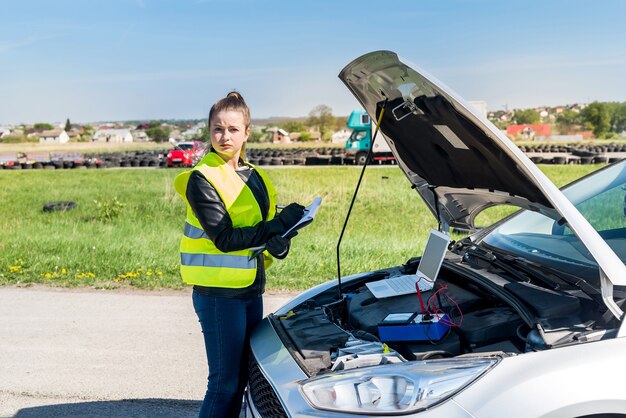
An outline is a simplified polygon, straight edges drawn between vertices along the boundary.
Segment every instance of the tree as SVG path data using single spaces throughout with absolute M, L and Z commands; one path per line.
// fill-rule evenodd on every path
M 344 117 L 336 117 L 335 120 L 335 130 L 339 130 L 346 129 L 348 118 L 347 116 L 342 116 Z
M 581 111 L 581 118 L 583 122 L 592 129 L 594 134 L 598 139 L 609 131 L 611 127 L 611 120 L 607 104 L 606 103 L 596 102 L 591 103 Z
M 306 131 L 302 131 L 301 133 L 300 131 L 300 136 L 298 140 L 302 142 L 312 141 L 312 136 L 310 132 Z
M 248 139 L 248 142 L 253 143 L 261 143 L 264 137 L 264 133 L 262 131 L 258 130 L 254 129 L 256 130 L 251 130 L 250 135 Z
M 65 131 L 70 131 L 71 129 L 71 124 L 69 118 L 66 119 L 65 128 L 64 126 Z
M 288 121 L 277 125 L 281 128 L 290 133 L 293 132 L 298 132 L 306 130 L 306 129 L 303 123 L 298 121 Z
M 49 130 L 54 129 L 53 125 L 52 125 L 48 123 L 35 123 L 34 125 L 34 129 L 39 130 Z
M 614 132 L 618 133 L 626 131 L 626 102 L 616 102 L 614 103 L 607 103 L 608 108 L 610 116 L 610 123 L 611 127 L 610 130 Z
M 309 114 L 308 124 L 312 127 L 317 128 L 320 133 L 322 140 L 329 140 L 332 133 L 331 129 L 335 122 L 335 118 L 332 114 L 332 110 L 329 106 L 325 105 L 317 105 Z
M 208 127 L 202 127 L 193 139 L 196 140 L 201 141 L 205 143 L 209 143 L 211 139 L 210 137 L 210 133 Z
M 168 128 L 164 129 L 160 126 L 156 126 L 150 128 L 146 130 L 146 133 L 153 141 L 158 142 L 164 142 L 168 141 L 169 137 L 170 129 Z
M 556 119 L 556 123 L 561 133 L 567 133 L 572 131 L 575 126 L 580 124 L 580 114 L 568 109 L 559 114 Z
M 540 113 L 533 109 L 525 109 L 523 110 L 516 110 L 514 114 L 515 119 L 517 124 L 536 124 L 540 122 Z

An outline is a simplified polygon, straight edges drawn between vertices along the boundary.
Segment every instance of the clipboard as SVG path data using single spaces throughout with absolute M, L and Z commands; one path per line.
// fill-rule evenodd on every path
M 284 238 L 288 238 L 292 233 L 297 231 L 307 226 L 312 223 L 314 219 L 322 200 L 321 197 L 316 197 L 309 206 L 304 209 L 304 213 L 301 219 L 293 226 L 280 236 Z M 249 261 L 255 258 L 265 250 L 266 246 L 264 245 L 248 249 L 254 251 L 250 257 L 249 255 Z

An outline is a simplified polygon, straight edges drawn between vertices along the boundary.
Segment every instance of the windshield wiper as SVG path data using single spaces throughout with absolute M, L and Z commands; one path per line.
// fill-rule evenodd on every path
M 531 261 L 518 257 L 511 257 L 516 266 L 523 270 L 528 272 L 535 276 L 545 278 L 546 273 L 550 274 L 563 282 L 580 290 L 602 306 L 604 305 L 600 292 L 586 281 L 579 277 L 570 276 L 565 273 L 558 271 L 551 267 L 539 265 Z
M 485 261 L 491 265 L 504 271 L 519 281 L 529 283 L 533 281 L 540 282 L 546 287 L 557 292 L 561 290 L 561 283 L 545 276 L 545 272 L 535 268 L 529 268 L 527 261 L 514 256 L 488 251 L 474 244 L 468 249 L 464 255 L 464 260 L 471 263 L 470 257 L 475 257 Z M 551 270 L 551 274 L 564 282 L 576 286 L 555 273 L 554 274 Z M 510 264 L 515 262 L 515 267 Z M 587 294 L 583 289 L 580 290 Z
M 586 281 L 582 278 L 565 273 L 548 266 L 538 264 L 522 257 L 498 252 L 491 253 L 496 258 L 504 260 L 509 263 L 514 263 L 516 268 L 521 270 L 535 279 L 543 282 L 550 286 L 555 290 L 561 290 L 560 284 L 556 281 L 547 277 L 546 274 L 552 275 L 562 282 L 578 289 L 602 306 L 604 305 L 600 292 Z
M 498 268 L 506 272 L 518 281 L 525 282 L 530 282 L 530 278 L 503 262 L 499 260 L 497 256 L 493 253 L 481 248 L 476 245 L 471 245 L 463 255 L 463 261 L 479 267 L 485 267 L 484 264 L 471 259 L 474 258 L 486 262 L 490 265 Z

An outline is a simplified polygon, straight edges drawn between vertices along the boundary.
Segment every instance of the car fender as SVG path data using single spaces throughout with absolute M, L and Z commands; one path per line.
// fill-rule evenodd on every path
M 623 388 L 623 377 L 626 373 L 626 363 L 623 358 L 626 347 L 626 338 L 615 338 L 602 341 L 585 343 L 543 351 L 527 353 L 503 359 L 498 365 L 455 397 L 456 402 L 476 417 L 500 417 L 503 411 L 507 411 L 507 418 L 526 418 L 530 417 L 569 418 L 595 414 L 622 412 L 626 411 L 626 399 Z

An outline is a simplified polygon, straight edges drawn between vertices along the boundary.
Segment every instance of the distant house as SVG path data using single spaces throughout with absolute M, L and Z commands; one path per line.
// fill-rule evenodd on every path
M 200 122 L 181 133 L 186 139 L 188 139 L 195 138 L 200 136 L 202 132 L 202 129 L 206 128 L 206 123 L 204 122 Z
M 169 132 L 169 138 L 171 138 L 175 140 L 176 142 L 180 142 L 185 140 L 185 138 L 178 129 L 175 129 Z
M 71 128 L 70 131 L 67 132 L 70 139 L 77 138 L 79 138 L 81 134 L 81 130 L 76 128 Z
M 313 130 L 309 130 L 309 132 L 311 136 L 310 140 L 313 141 L 317 141 L 317 142 L 321 141 L 321 134 L 319 131 Z
M 337 131 L 333 133 L 331 138 L 331 142 L 337 144 L 345 144 L 350 135 L 352 131 L 353 130 L 343 129 L 344 130 Z
M 69 142 L 69 136 L 64 129 L 56 128 L 58 129 L 47 130 L 43 131 L 38 134 L 39 138 L 39 144 L 63 144 Z
M 150 140 L 149 136 L 147 134 L 144 130 L 136 130 L 132 132 L 132 134 L 135 142 L 146 142 Z
M 506 131 L 507 135 L 511 136 L 522 135 L 528 138 L 533 138 L 537 136 L 547 137 L 551 135 L 551 126 L 548 124 L 519 124 L 517 125 L 509 125 Z
M 8 127 L 2 127 L 4 126 L 0 127 L 0 138 L 2 138 L 9 135 L 11 133 L 11 129 Z
M 133 142 L 133 137 L 129 129 L 98 129 L 92 137 L 92 142 L 112 142 L 116 143 L 123 142 Z
M 273 143 L 286 144 L 287 144 L 291 143 L 291 139 L 288 132 L 281 128 L 276 130 L 273 135 Z

